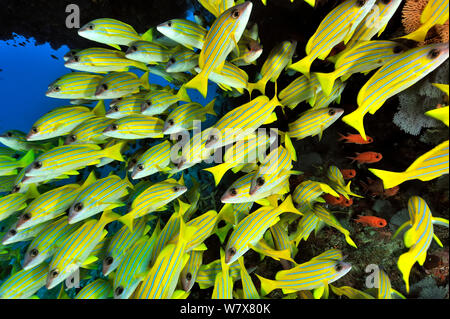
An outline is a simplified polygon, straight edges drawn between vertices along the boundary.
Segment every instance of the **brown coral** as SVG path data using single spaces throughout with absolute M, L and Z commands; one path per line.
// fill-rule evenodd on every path
M 411 33 L 416 30 L 421 26 L 420 18 L 423 10 L 428 2 L 428 0 L 406 0 L 405 4 L 402 10 L 402 23 L 404 27 L 406 35 L 407 34 Z
M 416 30 L 422 25 L 420 21 L 421 15 L 424 9 L 428 2 L 428 0 L 406 0 L 405 4 L 402 10 L 402 23 L 406 34 L 410 34 Z M 418 45 L 421 46 L 433 43 L 445 43 L 449 41 L 449 20 L 443 25 L 436 25 L 430 29 L 426 40 Z
M 449 42 L 449 20 L 447 20 L 445 24 L 441 25 L 437 25 L 435 26 L 437 33 L 438 33 L 442 43 L 446 43 Z

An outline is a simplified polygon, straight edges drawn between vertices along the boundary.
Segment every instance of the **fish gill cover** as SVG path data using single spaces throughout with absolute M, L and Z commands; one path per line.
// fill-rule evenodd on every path
M 80 6 L 59 3 L 46 11 L 54 18 L 36 14 L 23 20 L 31 11 L 26 5 L 42 11 L 44 4 L 10 1 L 1 14 L 11 16 L 2 28 L 1 38 L 9 38 L 13 32 L 59 47 L 65 43 L 71 48 L 63 57 L 66 72 L 57 75 L 42 94 L 61 104 L 33 120 L 29 128 L 11 127 L 0 134 L 0 298 L 151 299 L 229 299 L 236 298 L 335 299 L 448 298 L 448 199 L 449 195 L 448 106 L 448 0 L 243 1 L 223 0 L 138 2 L 117 7 L 106 1 L 80 2 Z M 67 29 L 60 17 L 63 11 L 76 23 L 79 12 L 85 24 Z

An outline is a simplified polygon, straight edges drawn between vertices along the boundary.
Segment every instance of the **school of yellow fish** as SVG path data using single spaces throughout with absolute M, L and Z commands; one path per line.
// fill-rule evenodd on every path
M 340 231 L 348 244 L 357 249 L 349 231 L 339 223 L 321 196 L 327 193 L 338 198 L 363 197 L 353 191 L 337 166 L 329 166 L 324 180 L 304 180 L 293 189 L 290 185 L 290 176 L 303 174 L 293 168 L 302 154 L 297 153 L 292 141 L 318 136 L 319 143 L 325 130 L 344 115 L 344 109 L 328 106 L 339 101 L 347 80 L 353 74 L 376 70 L 359 91 L 356 110 L 341 119 L 367 140 L 362 118 L 368 113 L 374 114 L 389 98 L 413 85 L 449 58 L 449 43 L 435 43 L 410 47 L 398 39 L 371 39 L 376 35 L 380 36 L 402 0 L 344 0 L 325 16 L 307 42 L 305 58 L 292 62 L 298 42 L 285 39 L 272 48 L 265 61 L 258 60 L 262 53 L 257 26 L 248 26 L 253 4 L 249 1 L 219 0 L 197 0 L 214 18 L 210 24 L 197 15 L 195 21 L 173 18 L 139 35 L 130 24 L 104 17 L 92 21 L 78 29 L 78 35 L 113 48 L 97 47 L 70 51 L 65 56 L 65 66 L 72 70 L 49 85 L 46 96 L 71 100 L 72 105 L 59 107 L 39 117 L 28 133 L 12 130 L 0 135 L 0 172 L 0 220 L 5 228 L 1 235 L 0 258 L 19 258 L 22 266 L 0 280 L 0 298 L 37 298 L 38 289 L 58 289 L 58 298 L 69 298 L 66 292 L 81 268 L 81 280 L 90 279 L 76 294 L 75 299 L 138 299 L 186 299 L 196 282 L 201 289 L 213 287 L 211 299 L 258 299 L 279 288 L 286 298 L 328 298 L 329 294 L 351 298 L 377 299 L 406 298 L 392 287 L 387 273 L 380 267 L 376 281 L 377 292 L 371 294 L 351 287 L 331 285 L 351 270 L 351 257 L 332 247 L 300 265 L 295 260 L 301 242 L 325 226 Z M 408 294 L 410 273 L 416 262 L 422 266 L 433 238 L 442 247 L 433 229 L 434 225 L 448 227 L 448 220 L 434 216 L 423 198 L 412 195 L 407 204 L 410 219 L 397 230 L 394 237 L 404 230 L 405 251 L 397 260 Z M 416 159 L 403 173 L 369 169 L 381 179 L 385 190 L 413 179 L 428 181 L 449 173 L 449 144 L 448 139 Z M 192 101 L 189 94 L 196 90 L 204 97 L 211 96 L 209 81 L 216 83 L 220 90 L 249 95 L 249 102 L 234 106 L 220 117 L 216 115 L 215 99 L 205 105 Z M 430 0 L 420 17 L 424 27 L 402 38 L 423 41 L 429 29 L 448 20 L 448 0 Z M 243 173 L 221 195 L 221 210 L 198 210 L 202 188 L 214 189 L 229 170 Z M 263 278 L 254 268 L 246 267 L 245 255 L 249 250 L 280 262 L 282 269 L 272 278 Z M 292 119 L 286 132 L 277 131 L 271 124 L 277 121 L 276 107 L 293 109 L 303 101 L 312 107 Z M 212 157 L 215 161 L 203 171 L 211 173 L 209 185 L 201 185 L 188 170 Z M 209 248 L 204 241 L 215 235 L 223 246 L 215 261 L 205 264 L 202 256 Z M 333 61 L 336 70 L 329 73 L 310 72 L 315 59 Z M 277 80 L 284 71 L 302 73 L 278 93 Z M 449 125 L 449 107 L 430 109 L 426 114 Z M 260 78 L 251 83 L 244 67 L 251 64 L 260 66 Z M 165 87 L 149 82 L 149 74 L 161 76 L 172 84 Z M 121 169 L 100 179 L 99 168 L 111 164 Z M 275 96 L 265 96 L 268 81 L 275 83 Z M 330 56 L 332 49 L 342 42 L 347 46 L 336 55 Z M 101 269 L 102 277 L 91 278 L 86 270 Z M 151 139 L 151 145 L 132 150 L 143 139 Z M 211 127 L 201 128 L 207 118 L 216 120 Z M 448 94 L 448 83 L 436 86 Z M 149 182 L 149 176 L 159 176 L 158 182 Z M 237 280 L 243 282 L 240 289 L 233 288 Z M 69 177 L 75 177 L 77 182 L 67 183 Z M 130 68 L 144 73 L 138 77 Z M 109 100 L 109 110 L 105 111 L 105 100 Z M 305 1 L 314 7 L 315 1 Z

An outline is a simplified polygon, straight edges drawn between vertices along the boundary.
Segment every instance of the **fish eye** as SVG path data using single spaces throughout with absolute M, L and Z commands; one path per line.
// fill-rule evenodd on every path
M 101 86 L 103 90 L 108 90 L 108 85 L 105 83 L 104 82 Z
M 177 142 L 180 142 L 181 141 L 183 136 L 181 134 L 177 136 Z
M 12 132 L 7 132 L 6 135 L 8 137 L 12 137 Z
M 38 250 L 34 248 L 35 249 L 32 249 L 29 253 L 30 256 L 32 257 L 36 257 L 39 253 L 39 251 Z
M 104 261 L 105 265 L 109 265 L 108 266 L 112 264 L 114 260 L 112 256 L 107 256 L 109 257 L 106 257 Z
M 218 138 L 214 135 L 210 135 L 207 140 L 206 143 L 209 143 L 214 141 Z
M 61 91 L 60 90 L 60 87 L 58 86 L 54 86 L 52 90 L 52 91 L 57 92 Z
M 388 4 L 392 1 L 390 0 L 381 0 L 382 3 L 387 5 Z
M 252 49 L 251 45 L 249 44 L 251 43 L 247 44 L 247 46 L 246 46 L 249 51 L 253 50 Z
M 233 10 L 231 14 L 232 18 L 236 19 L 239 18 L 240 14 L 239 10 Z
M 11 193 L 16 193 L 20 191 L 21 187 L 17 185 L 16 186 L 15 185 L 11 191 Z
M 380 221 L 379 224 L 381 226 L 383 226 L 383 222 Z
M 70 137 L 70 141 L 75 142 L 77 139 L 76 135 L 71 135 Z
M 398 53 L 402 52 L 403 51 L 403 47 L 401 46 L 395 46 L 393 49 L 393 53 L 397 54 Z
M 120 286 L 116 288 L 115 291 L 115 295 L 118 296 L 122 294 L 124 290 L 125 289 L 121 286 Z
M 34 134 L 38 133 L 38 131 L 37 127 L 32 127 L 31 132 Z M 13 135 L 9 136 L 10 137 Z
M 28 221 L 27 220 L 31 219 L 31 217 L 32 217 L 30 213 L 24 213 L 26 214 L 22 215 L 22 220 Z
M 171 58 L 169 61 L 170 65 L 171 64 L 177 63 L 176 62 L 175 58 Z
M 51 271 L 50 275 L 52 278 L 56 278 L 59 274 L 59 271 L 56 269 L 55 269 Z
M 228 249 L 228 252 L 230 256 L 232 256 L 236 254 L 236 249 L 233 247 L 232 247 Z
M 339 272 L 343 269 L 343 266 L 340 264 L 342 263 L 338 263 L 335 265 L 335 269 L 338 273 Z
M 34 163 L 33 166 L 34 169 L 40 169 L 42 166 L 42 162 L 38 161 Z
M 378 154 L 376 154 L 375 157 L 378 158 L 381 156 Z
M 428 53 L 429 58 L 433 59 L 439 56 L 440 54 L 440 50 L 436 49 L 432 49 L 431 51 L 430 49 L 429 55 Z
M 231 188 L 229 191 L 230 195 L 232 196 L 236 196 L 237 194 L 237 190 L 235 188 Z
M 368 141 L 371 142 L 374 140 L 370 137 L 368 137 Z
M 189 271 L 186 275 L 186 280 L 190 281 L 192 279 L 192 275 Z
M 17 234 L 17 231 L 14 229 L 10 229 L 12 230 L 9 230 L 8 234 L 9 232 L 9 235 L 13 236 Z
M 358 6 L 361 7 L 365 5 L 366 1 L 367 0 L 358 0 L 357 3 Z
M 256 184 L 259 186 L 263 186 L 265 182 L 265 179 L 262 177 L 258 177 L 256 181 Z
M 111 126 L 111 130 L 115 131 L 116 130 L 118 129 L 118 125 L 116 124 L 112 124 Z
M 83 208 L 83 204 L 81 203 L 76 203 L 74 206 L 74 211 L 78 212 L 82 210 Z
M 138 166 L 137 164 L 137 169 L 138 171 L 142 171 L 144 169 L 144 165 L 143 164 L 139 164 Z
M 167 24 L 168 27 L 172 27 L 172 21 L 168 21 Z
M 168 124 L 171 126 L 175 125 L 174 124 L 174 123 L 173 119 L 169 119 L 171 120 L 168 120 Z
M 128 52 L 133 53 L 131 52 L 136 52 L 138 50 L 136 46 L 134 45 L 133 45 L 129 47 Z
M 175 192 L 177 192 L 181 189 L 179 187 L 175 186 L 171 189 Z
M 94 25 L 91 24 L 87 26 L 87 29 L 92 30 L 94 30 Z
M 112 111 L 117 112 L 119 111 L 119 107 L 118 106 L 114 106 L 110 109 L 112 109 Z
M 77 55 L 73 56 L 73 59 L 75 62 L 79 62 L 80 60 L 79 56 L 75 56 Z
M 334 113 L 336 113 L 334 109 L 330 109 L 328 112 L 329 115 L 332 116 L 336 114 Z

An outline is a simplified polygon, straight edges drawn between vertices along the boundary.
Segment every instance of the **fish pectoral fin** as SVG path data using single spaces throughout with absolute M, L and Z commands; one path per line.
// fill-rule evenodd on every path
M 116 44 L 106 44 L 118 50 L 121 50 L 120 46 Z
M 98 257 L 93 255 L 89 256 L 81 265 L 83 267 L 93 263 L 97 261 L 98 259 Z
M 437 234 L 433 234 L 433 237 L 437 244 L 441 247 L 443 247 L 443 245 L 439 238 L 435 235 Z
M 406 222 L 400 226 L 394 234 L 392 238 L 392 239 L 396 239 L 395 238 L 404 228 L 409 226 L 410 228 L 411 226 L 411 221 L 408 221 Z

